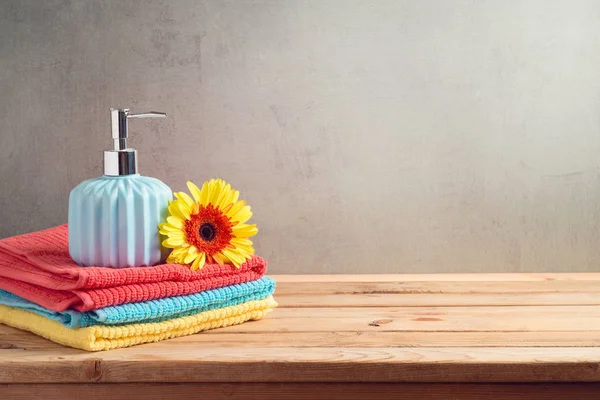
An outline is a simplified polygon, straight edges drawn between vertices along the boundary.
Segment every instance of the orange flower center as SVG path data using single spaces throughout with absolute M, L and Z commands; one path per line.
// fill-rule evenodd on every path
M 189 220 L 185 220 L 184 229 L 188 242 L 196 247 L 199 251 L 204 252 L 209 258 L 208 262 L 212 262 L 212 255 L 225 249 L 233 247 L 230 242 L 233 237 L 232 232 L 232 223 L 228 217 L 219 209 L 210 204 L 206 206 L 201 206 L 197 214 L 192 214 Z

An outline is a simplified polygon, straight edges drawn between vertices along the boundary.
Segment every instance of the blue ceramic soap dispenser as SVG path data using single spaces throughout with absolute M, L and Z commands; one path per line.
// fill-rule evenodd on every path
M 82 182 L 71 191 L 69 199 L 68 224 L 69 252 L 74 261 L 83 266 L 124 267 L 150 266 L 164 261 L 167 254 L 161 245 L 158 224 L 166 218 L 168 203 L 172 198 L 172 190 L 158 179 L 138 175 L 136 150 L 127 147 L 128 127 L 128 119 L 137 118 L 166 117 L 164 113 L 153 112 L 133 114 L 127 109 L 111 109 L 111 123 L 114 148 L 104 152 L 104 176 Z

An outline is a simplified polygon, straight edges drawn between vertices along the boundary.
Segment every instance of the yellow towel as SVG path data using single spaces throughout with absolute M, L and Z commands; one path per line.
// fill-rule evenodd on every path
M 256 320 L 261 319 L 278 305 L 270 295 L 264 300 L 251 301 L 235 306 L 211 310 L 185 317 L 181 317 L 161 322 L 134 324 L 119 326 L 103 326 L 99 325 L 77 329 L 70 329 L 57 322 L 27 311 L 6 306 L 0 305 L 0 322 L 16 328 L 26 330 L 61 344 L 90 351 L 106 350 L 125 347 L 193 334 L 201 331 L 228 326 L 240 324 L 249 320 Z

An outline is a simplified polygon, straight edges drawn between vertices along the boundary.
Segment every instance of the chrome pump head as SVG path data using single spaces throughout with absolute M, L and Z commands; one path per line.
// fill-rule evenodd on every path
M 111 108 L 111 126 L 113 142 L 113 149 L 104 151 L 104 174 L 110 176 L 120 176 L 137 174 L 137 154 L 136 150 L 127 146 L 128 130 L 128 120 L 134 118 L 161 118 L 166 117 L 166 113 L 152 111 L 144 113 L 132 114 L 129 109 L 119 109 Z

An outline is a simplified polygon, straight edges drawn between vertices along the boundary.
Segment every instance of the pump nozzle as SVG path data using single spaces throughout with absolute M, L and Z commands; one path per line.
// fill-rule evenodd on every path
M 112 176 L 128 175 L 137 173 L 137 165 L 136 150 L 129 148 L 127 144 L 128 132 L 128 119 L 133 118 L 161 118 L 166 117 L 166 113 L 152 111 L 143 113 L 131 114 L 129 109 L 119 109 L 111 108 L 111 127 L 113 142 L 113 150 L 108 150 L 104 152 L 104 174 Z

